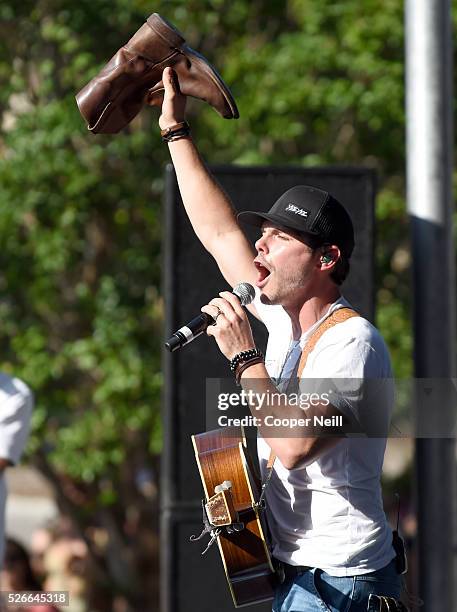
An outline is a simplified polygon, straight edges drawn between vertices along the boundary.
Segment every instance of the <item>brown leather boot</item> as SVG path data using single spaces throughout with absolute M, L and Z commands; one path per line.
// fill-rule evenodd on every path
M 88 129 L 94 133 L 117 133 L 131 121 L 145 104 L 161 106 L 164 89 L 162 81 L 162 72 L 165 67 L 170 66 L 177 72 L 181 93 L 207 101 L 223 118 L 238 118 L 239 114 L 236 104 L 228 88 L 216 71 L 204 57 L 186 45 L 184 38 L 175 28 L 158 14 L 154 12 L 123 48 L 120 49 L 98 75 L 91 80 L 76 96 L 78 107 L 88 124 Z

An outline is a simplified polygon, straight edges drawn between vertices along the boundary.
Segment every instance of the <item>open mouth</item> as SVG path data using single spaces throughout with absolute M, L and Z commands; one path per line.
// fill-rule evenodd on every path
M 254 261 L 254 264 L 257 270 L 258 274 L 258 275 L 256 283 L 257 287 L 262 287 L 266 284 L 267 280 L 271 273 L 271 271 L 262 263 L 258 261 Z

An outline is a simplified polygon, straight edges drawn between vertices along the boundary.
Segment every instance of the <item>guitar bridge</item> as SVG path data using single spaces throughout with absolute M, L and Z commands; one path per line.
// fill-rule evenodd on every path
M 205 506 L 209 522 L 215 527 L 232 526 L 239 523 L 238 513 L 235 509 L 232 492 L 232 483 L 229 481 L 225 481 L 215 487 L 215 494 L 209 498 Z M 234 528 L 234 530 L 240 530 L 235 528 Z
M 206 553 L 221 533 L 221 528 L 225 527 L 226 532 L 230 534 L 242 531 L 245 527 L 244 523 L 239 521 L 238 513 L 235 509 L 231 489 L 233 484 L 229 481 L 225 481 L 215 487 L 215 495 L 209 498 L 207 504 L 202 499 L 204 529 L 199 536 L 191 535 L 190 541 L 196 541 L 202 538 L 206 533 L 211 534 L 210 540 L 202 555 Z

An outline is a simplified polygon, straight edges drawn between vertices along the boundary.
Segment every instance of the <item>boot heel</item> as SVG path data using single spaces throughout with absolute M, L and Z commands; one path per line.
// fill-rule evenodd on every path
M 148 17 L 147 22 L 148 26 L 158 35 L 163 39 L 166 44 L 178 48 L 185 43 L 185 40 L 181 33 L 171 24 L 159 15 L 154 13 Z
M 156 63 L 158 58 L 162 59 L 168 56 L 171 50 L 164 40 L 155 33 L 147 23 L 144 23 L 129 41 L 124 45 L 124 49 L 137 56 L 141 56 Z

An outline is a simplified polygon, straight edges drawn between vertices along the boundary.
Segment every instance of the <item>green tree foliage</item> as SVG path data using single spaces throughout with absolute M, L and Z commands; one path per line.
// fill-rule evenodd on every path
M 377 215 L 378 322 L 392 350 L 396 375 L 411 374 L 411 351 L 408 229 L 404 198 L 404 127 L 403 2 L 399 0 L 218 0 L 158 1 L 152 4 L 143 0 L 5 0 L 0 4 L 0 310 L 1 368 L 24 378 L 37 394 L 33 439 L 30 446 L 31 459 L 58 485 L 60 506 L 76 517 L 83 530 L 97 522 L 109 531 L 112 541 L 123 550 L 122 562 L 93 546 L 107 584 L 113 584 L 136 606 L 132 592 L 143 590 L 150 604 L 155 595 L 144 563 L 151 550 L 157 505 L 153 485 L 156 456 L 160 448 L 160 350 L 162 310 L 160 291 L 162 173 L 169 154 L 159 138 L 156 109 L 145 109 L 124 132 L 113 137 L 88 134 L 73 97 L 154 10 L 183 30 L 189 43 L 207 56 L 231 85 L 242 115 L 239 121 L 225 121 L 199 101 L 188 105 L 194 135 L 207 161 L 246 164 L 365 165 L 378 169 L 380 180 Z

